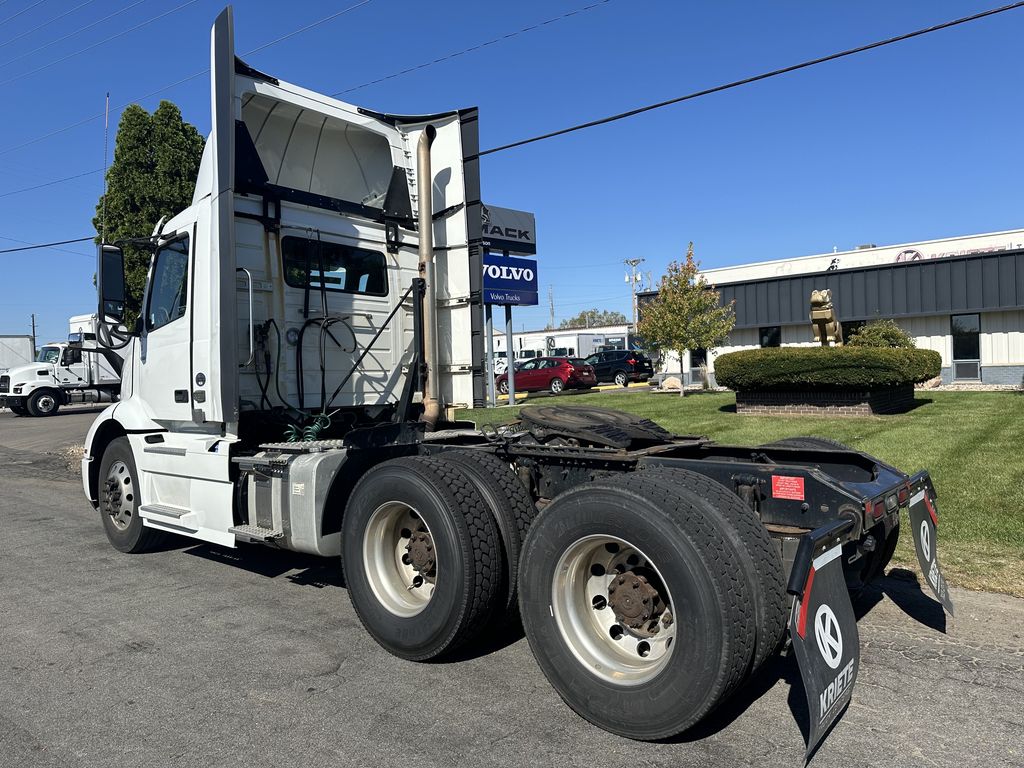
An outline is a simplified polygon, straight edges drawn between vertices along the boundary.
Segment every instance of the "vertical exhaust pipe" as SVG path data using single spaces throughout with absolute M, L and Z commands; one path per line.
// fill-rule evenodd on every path
M 417 148 L 417 169 L 419 254 L 418 267 L 419 274 L 425 281 L 422 322 L 426 373 L 422 398 L 424 410 L 421 420 L 427 423 L 428 428 L 433 428 L 439 419 L 441 411 L 440 395 L 438 339 L 436 313 L 436 290 L 432 222 L 432 185 L 431 146 L 436 136 L 436 129 L 428 124 L 421 133 Z

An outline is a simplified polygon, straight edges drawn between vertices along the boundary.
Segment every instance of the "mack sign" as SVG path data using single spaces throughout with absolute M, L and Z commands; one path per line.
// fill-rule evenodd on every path
M 488 304 L 511 305 L 538 305 L 538 296 L 537 262 L 533 260 L 507 257 L 486 252 L 483 258 L 483 284 L 484 302 Z

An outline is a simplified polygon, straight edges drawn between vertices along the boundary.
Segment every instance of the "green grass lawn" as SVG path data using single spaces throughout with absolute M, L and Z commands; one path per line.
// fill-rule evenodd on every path
M 919 407 L 904 415 L 865 418 L 773 417 L 739 415 L 733 412 L 735 400 L 733 393 L 696 394 L 685 396 L 639 392 L 603 392 L 558 399 L 560 403 L 597 405 L 628 411 L 652 419 L 675 433 L 704 435 L 723 443 L 751 445 L 799 435 L 826 436 L 877 457 L 909 473 L 928 468 L 938 493 L 940 562 L 950 582 L 965 587 L 997 591 L 1024 596 L 1024 394 L 1009 392 L 918 392 Z M 459 417 L 485 424 L 499 424 L 514 420 L 519 407 L 460 411 Z M 894 561 L 917 569 L 911 538 L 904 532 Z M 550 397 L 534 403 L 554 403 Z

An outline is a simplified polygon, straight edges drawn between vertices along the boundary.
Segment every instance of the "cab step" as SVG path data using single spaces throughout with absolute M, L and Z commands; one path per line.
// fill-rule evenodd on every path
M 261 543 L 268 542 L 283 538 L 284 534 L 282 530 L 267 528 L 256 525 L 245 524 L 247 525 L 240 525 L 229 528 L 228 532 L 235 535 L 238 540 L 252 542 Z
M 192 510 L 175 506 L 163 504 L 147 504 L 139 506 L 139 511 L 143 517 L 151 516 L 157 518 L 164 518 L 168 519 L 179 520 L 183 517 L 190 514 Z

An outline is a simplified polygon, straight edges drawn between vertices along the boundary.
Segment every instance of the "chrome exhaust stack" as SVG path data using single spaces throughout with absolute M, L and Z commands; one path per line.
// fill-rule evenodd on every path
M 439 355 L 436 310 L 436 290 L 432 222 L 432 187 L 431 146 L 436 136 L 436 129 L 428 124 L 421 133 L 417 148 L 417 172 L 419 252 L 418 273 L 425 282 L 422 324 L 426 374 L 424 382 L 422 399 L 424 410 L 421 418 L 431 429 L 438 422 L 441 413 L 439 371 Z

